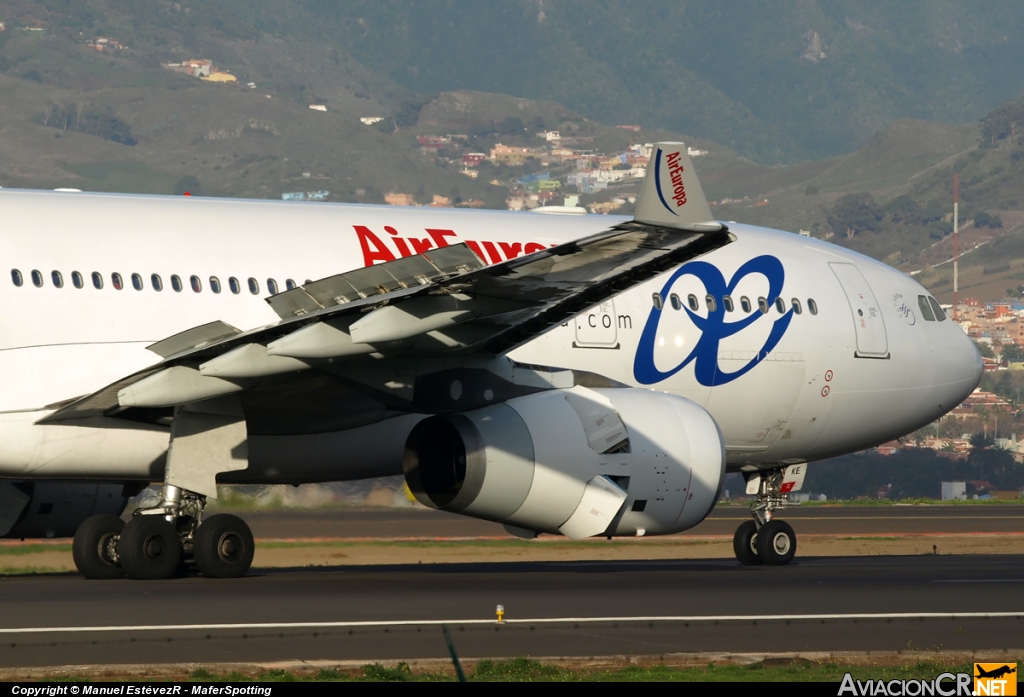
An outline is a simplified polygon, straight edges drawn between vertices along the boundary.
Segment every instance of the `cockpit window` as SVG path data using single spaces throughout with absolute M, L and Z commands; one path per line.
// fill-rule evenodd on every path
M 946 319 L 946 315 L 939 304 L 934 298 L 929 296 L 929 301 L 933 310 L 937 321 L 942 321 Z
M 935 321 L 935 317 L 927 297 L 921 294 L 918 299 L 919 303 L 919 307 L 923 317 L 927 321 Z

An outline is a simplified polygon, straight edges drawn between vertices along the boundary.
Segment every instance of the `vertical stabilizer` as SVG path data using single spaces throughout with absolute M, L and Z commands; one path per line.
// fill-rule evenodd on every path
M 696 231 L 713 231 L 721 229 L 722 225 L 714 221 L 709 207 L 684 144 L 677 142 L 662 142 L 654 145 L 640 196 L 637 202 L 635 220 L 644 223 Z

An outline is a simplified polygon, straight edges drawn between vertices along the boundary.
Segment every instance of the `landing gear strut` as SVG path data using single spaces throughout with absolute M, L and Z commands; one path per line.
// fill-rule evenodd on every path
M 785 471 L 784 467 L 759 472 L 759 485 L 757 499 L 750 507 L 753 520 L 742 523 L 735 533 L 733 543 L 735 556 L 743 565 L 784 565 L 789 563 L 795 555 L 797 544 L 796 536 L 791 526 L 783 520 L 774 520 L 774 511 L 786 508 L 787 500 L 781 489 Z
M 216 578 L 243 576 L 251 566 L 254 550 L 253 536 L 246 523 L 234 515 L 214 515 L 203 521 L 204 497 L 165 483 L 161 501 L 152 508 L 138 509 L 126 524 L 114 516 L 93 516 L 82 523 L 76 532 L 73 547 L 73 554 L 76 566 L 85 577 L 90 579 L 115 578 L 125 575 L 134 579 L 166 579 L 175 574 L 187 561 L 192 560 L 204 576 Z

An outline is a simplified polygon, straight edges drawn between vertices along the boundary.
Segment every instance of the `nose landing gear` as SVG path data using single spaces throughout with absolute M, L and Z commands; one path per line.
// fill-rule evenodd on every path
M 774 519 L 774 511 L 786 508 L 787 502 L 785 496 L 781 491 L 785 468 L 777 468 L 759 473 L 758 499 L 750 506 L 753 520 L 742 523 L 735 532 L 733 544 L 735 556 L 742 565 L 786 565 L 793 559 L 797 546 L 797 539 L 792 527 L 784 521 Z
M 175 575 L 184 564 L 192 561 L 204 576 L 214 578 L 240 577 L 251 567 L 254 551 L 253 536 L 247 524 L 234 515 L 214 515 L 203 521 L 205 497 L 165 484 L 161 502 L 152 508 L 138 510 L 126 524 L 114 516 L 93 516 L 82 523 L 76 532 L 73 547 L 73 554 L 76 566 L 85 577 L 92 579 L 117 578 L 125 575 L 134 579 L 165 579 Z

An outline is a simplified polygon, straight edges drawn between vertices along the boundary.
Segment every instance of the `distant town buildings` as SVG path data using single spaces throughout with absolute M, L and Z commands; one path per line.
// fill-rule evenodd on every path
M 413 194 L 388 192 L 384 197 L 386 203 L 390 205 L 399 206 L 412 206 L 416 205 L 415 199 Z
M 327 199 L 330 194 L 330 190 L 320 190 L 322 191 L 290 192 L 282 193 L 281 200 L 292 201 L 322 201 Z
M 105 37 L 97 37 L 96 39 L 87 41 L 85 45 L 89 48 L 94 49 L 100 52 L 113 52 L 122 50 L 126 47 L 116 39 Z
M 207 59 L 191 59 L 177 63 L 165 63 L 164 67 L 173 71 L 183 73 L 207 82 L 226 84 L 231 83 L 237 83 L 237 77 L 213 65 L 212 61 Z

